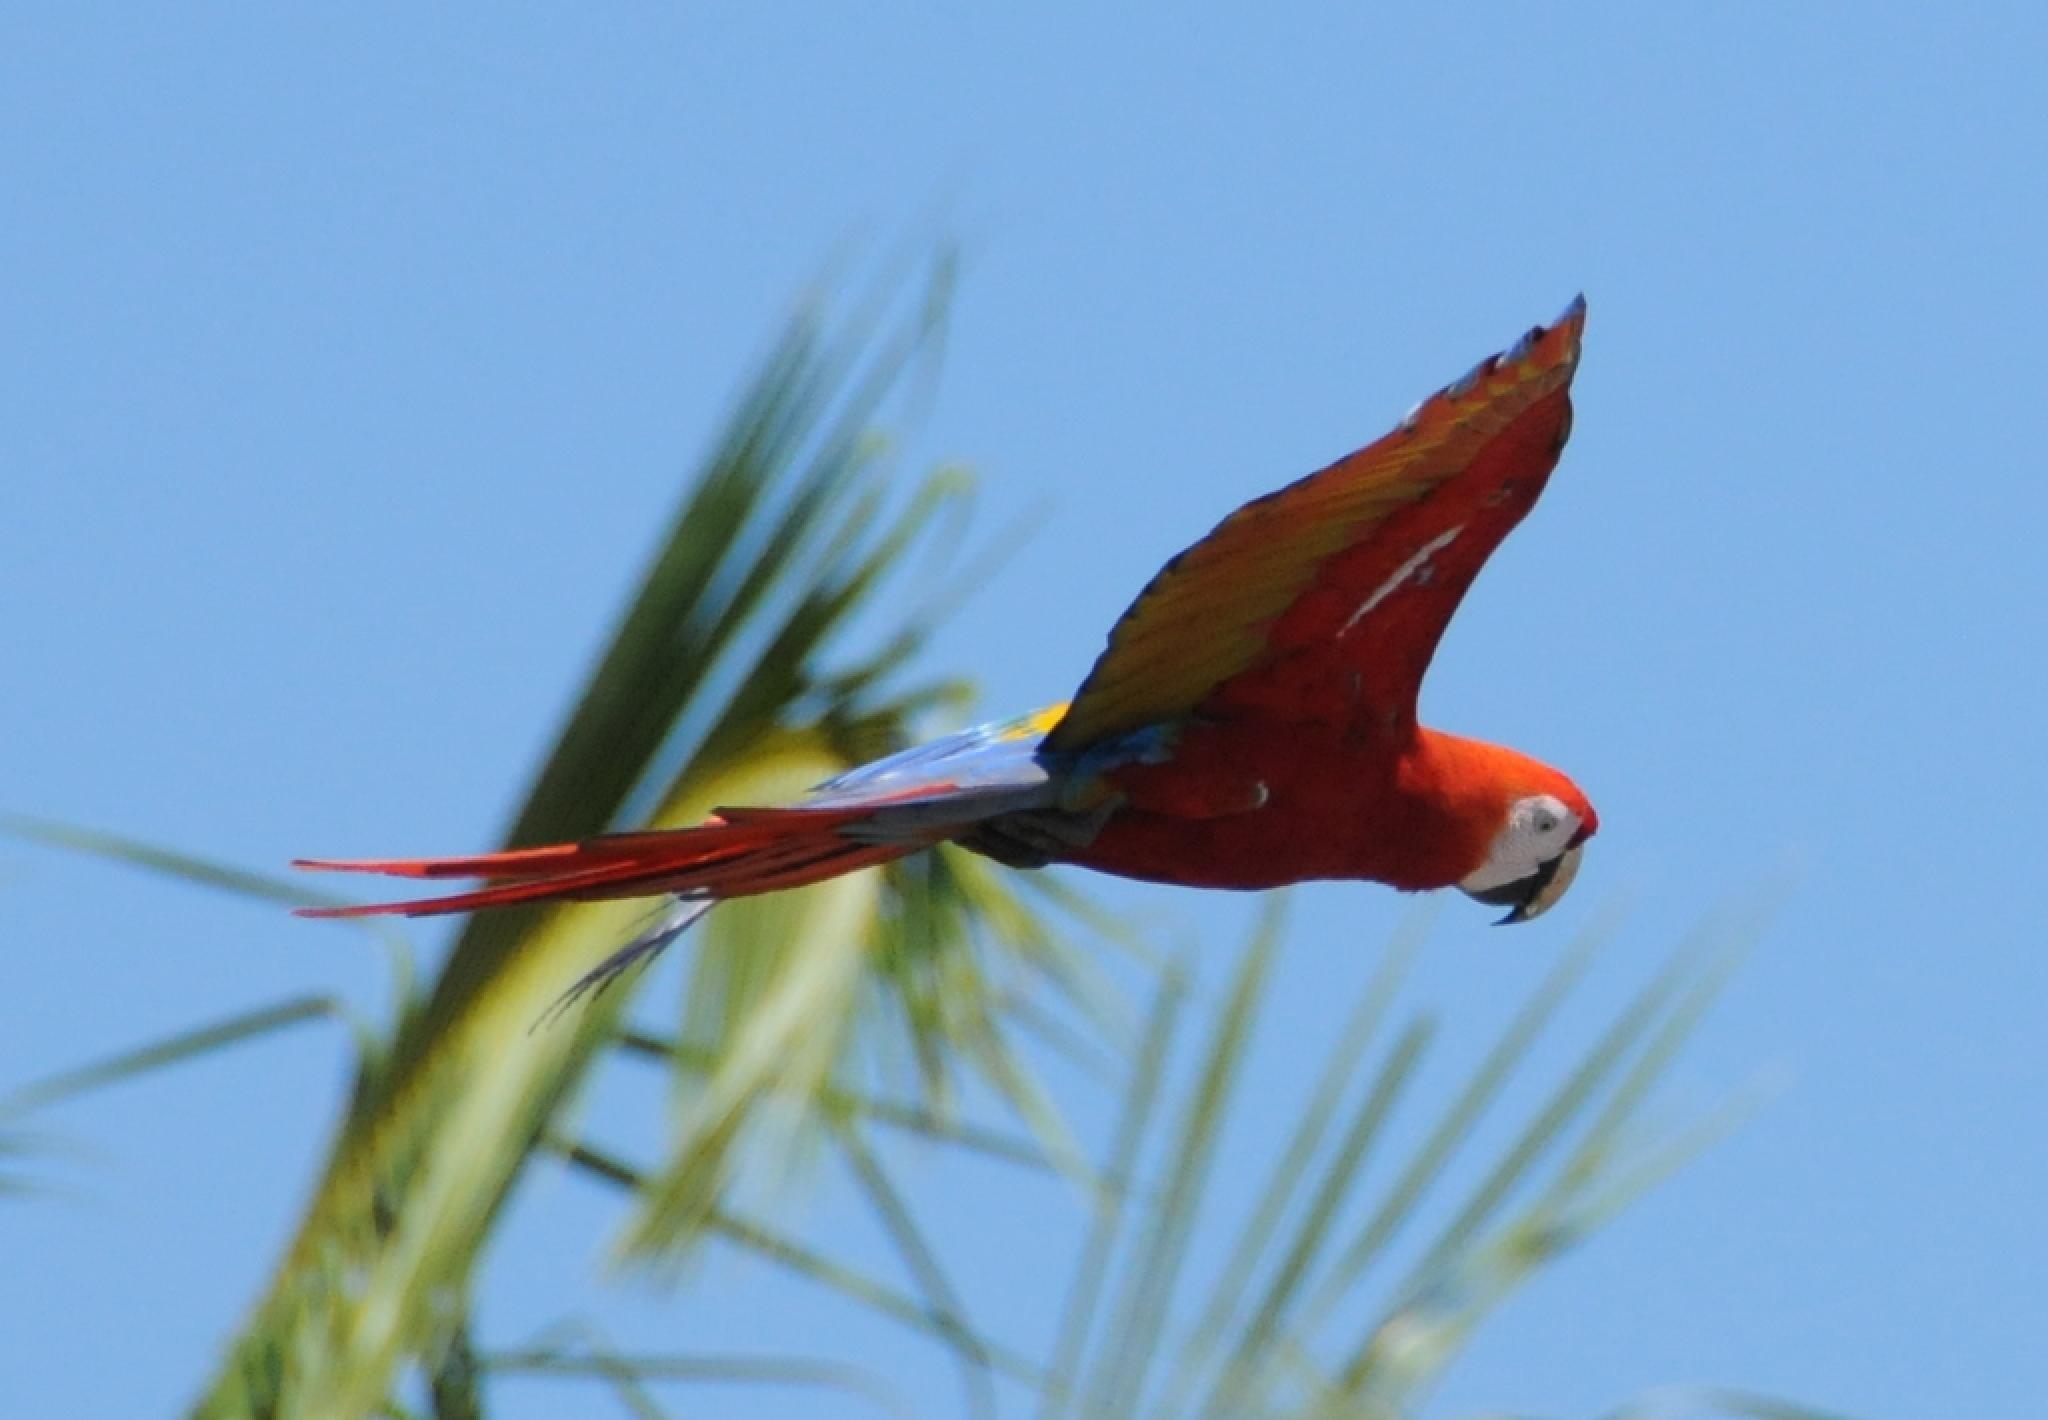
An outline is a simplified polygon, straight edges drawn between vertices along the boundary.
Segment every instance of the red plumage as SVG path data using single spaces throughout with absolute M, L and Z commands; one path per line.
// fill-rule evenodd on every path
M 881 846 L 847 842 L 836 830 L 866 815 L 862 810 L 808 811 L 798 809 L 754 816 L 733 823 L 717 816 L 694 828 L 614 834 L 577 842 L 463 857 L 386 860 L 296 860 L 294 866 L 307 870 L 360 872 L 419 879 L 479 879 L 496 885 L 448 896 L 405 903 L 303 908 L 298 915 L 324 919 L 389 914 L 434 915 L 535 901 L 612 899 L 677 894 L 731 897 L 808 884 L 887 862 L 925 845 L 913 844 Z
M 1311 879 L 1367 879 L 1410 891 L 1456 885 L 1522 919 L 1544 910 L 1565 890 L 1598 817 L 1566 776 L 1512 750 L 1423 728 L 1415 720 L 1416 692 L 1446 625 L 1485 560 L 1540 496 L 1567 438 L 1584 309 L 1583 302 L 1423 403 L 1395 432 L 1317 473 L 1244 506 L 1164 568 L 1125 614 L 1072 704 L 1012 723 L 968 732 L 845 775 L 788 809 L 727 809 L 697 828 L 629 833 L 463 858 L 301 861 L 299 867 L 484 881 L 484 887 L 431 900 L 304 910 L 311 916 L 445 913 L 513 903 L 663 895 L 708 902 L 804 885 L 953 841 L 1022 867 L 1057 861 L 1178 885 L 1256 889 Z

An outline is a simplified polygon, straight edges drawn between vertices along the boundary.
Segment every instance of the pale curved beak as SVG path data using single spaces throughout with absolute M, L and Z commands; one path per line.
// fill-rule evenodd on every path
M 1500 886 L 1479 891 L 1468 891 L 1468 896 L 1489 905 L 1510 907 L 1510 911 L 1494 925 L 1506 925 L 1530 921 L 1546 912 L 1562 898 L 1573 882 L 1580 867 L 1584 844 L 1583 837 L 1528 876 Z

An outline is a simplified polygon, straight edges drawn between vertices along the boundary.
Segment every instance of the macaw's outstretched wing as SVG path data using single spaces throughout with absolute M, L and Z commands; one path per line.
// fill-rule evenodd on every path
M 1122 618 L 1064 718 L 1045 738 L 1047 752 L 1074 752 L 1141 727 L 1198 714 L 1370 726 L 1399 735 L 1413 728 L 1417 689 L 1444 628 L 1485 559 L 1532 506 L 1556 462 L 1570 428 L 1569 386 L 1578 361 L 1585 310 L 1581 297 L 1550 328 L 1539 327 L 1418 406 L 1393 433 L 1335 464 L 1241 508 L 1162 569 Z
M 825 783 L 797 803 L 778 807 L 728 807 L 693 827 L 612 834 L 575 842 L 461 857 L 357 860 L 298 860 L 295 867 L 433 880 L 479 879 L 488 885 L 442 897 L 366 905 L 299 909 L 304 916 L 431 915 L 518 903 L 671 895 L 706 902 L 799 886 L 890 861 L 953 838 L 968 836 L 990 819 L 1050 806 L 1058 793 L 1046 766 L 1034 755 L 1044 732 L 1065 707 L 963 732 L 867 765 Z

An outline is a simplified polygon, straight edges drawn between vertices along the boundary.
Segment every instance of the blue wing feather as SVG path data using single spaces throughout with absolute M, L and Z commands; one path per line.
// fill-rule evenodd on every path
M 1028 790 L 1050 784 L 1056 764 L 1037 753 L 1046 733 L 1064 711 L 1064 706 L 1007 720 L 978 726 L 916 746 L 862 766 L 820 784 L 803 802 L 804 807 L 849 807 L 876 801 L 907 802 L 994 790 Z

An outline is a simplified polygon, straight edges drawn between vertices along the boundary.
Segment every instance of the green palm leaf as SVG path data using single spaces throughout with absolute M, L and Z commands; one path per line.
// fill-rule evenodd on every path
M 859 327 L 835 335 L 806 313 L 772 352 L 707 464 L 508 833 L 511 844 L 579 837 L 643 816 L 655 824 L 691 823 L 722 802 L 774 801 L 844 768 L 852 754 L 902 743 L 909 715 L 947 693 L 944 687 L 888 689 L 922 634 L 915 628 L 862 659 L 843 656 L 841 634 L 934 515 L 960 497 L 959 480 L 941 474 L 902 513 L 887 512 L 872 424 L 884 399 L 935 334 L 945 306 L 943 271 L 918 308 L 877 341 Z M 561 992 L 631 936 L 647 908 L 629 903 L 499 912 L 470 919 L 421 1009 L 403 1019 L 386 1068 L 358 1094 L 297 1237 L 199 1411 L 209 1415 L 304 1413 L 357 1416 L 379 1408 L 408 1364 L 434 1371 L 456 1333 L 472 1266 L 507 1192 L 617 1028 L 628 990 L 604 992 L 545 1028 L 534 1028 Z M 695 946 L 681 1042 L 712 1069 L 679 1069 L 676 1132 L 664 1164 L 641 1179 L 645 1203 L 626 1240 L 631 1253 L 668 1256 L 715 1233 L 740 1150 L 781 1121 L 825 1116 L 854 1040 L 892 1031 L 935 1079 L 969 1069 L 1012 1098 L 1037 1134 L 1058 1141 L 1061 1130 L 1000 1042 L 1006 1002 L 979 968 L 951 961 L 1026 942 L 1055 974 L 1034 910 L 984 881 L 974 908 L 941 902 L 929 870 L 855 877 L 718 911 Z M 885 924 L 916 919 L 928 930 L 920 960 L 871 951 Z M 972 918 L 1000 898 L 1014 930 L 974 932 Z M 940 1332 L 963 1355 L 982 1354 L 967 1327 Z
M 1203 1047 L 1177 1090 L 1176 1123 L 1164 1134 L 1153 1128 L 1169 1039 L 1183 989 L 1177 972 L 1164 977 L 1103 1173 L 1119 1186 L 1102 1204 L 1083 1250 L 1041 1399 L 1040 1417 L 1249 1420 L 1411 1420 L 1480 1322 L 1535 1270 L 1577 1244 L 1727 1127 L 1739 1107 L 1646 1145 L 1638 1139 L 1645 1102 L 1728 978 L 1748 930 L 1684 948 L 1587 1047 L 1494 1158 L 1469 1177 L 1455 1160 L 1511 1080 L 1526 1073 L 1531 1050 L 1589 968 L 1604 934 L 1591 933 L 1565 955 L 1460 1087 L 1452 1091 L 1405 1160 L 1394 1160 L 1376 1197 L 1365 1188 L 1370 1163 L 1385 1150 L 1390 1118 L 1414 1109 L 1436 1022 L 1417 1014 L 1372 1058 L 1416 937 L 1397 942 L 1354 1010 L 1257 1198 L 1233 1235 L 1208 1203 L 1210 1164 L 1231 1126 L 1235 1082 L 1243 1069 L 1276 945 L 1270 918 L 1244 952 Z M 1231 1242 L 1215 1275 L 1201 1286 L 1187 1286 L 1185 1241 L 1198 1226 Z M 1371 1295 L 1382 1296 L 1360 1338 L 1343 1345 L 1332 1328 Z M 1791 1406 L 1743 1396 L 1755 1414 L 1805 1415 Z M 1398 1245 L 1414 1249 L 1399 1276 L 1383 1276 Z M 1424 1220 L 1441 1213 L 1435 1235 L 1407 1241 Z M 1096 1304 L 1107 1289 L 1118 1299 L 1107 1311 Z
M 482 1416 L 489 1376 L 578 1375 L 603 1384 L 634 1415 L 661 1415 L 654 1389 L 674 1381 L 814 1386 L 899 1414 L 903 1399 L 861 1368 L 785 1355 L 619 1355 L 585 1332 L 516 1348 L 478 1348 L 469 1332 L 471 1276 L 513 1184 L 536 1158 L 604 1183 L 630 1204 L 619 1255 L 669 1272 L 694 1248 L 729 1248 L 905 1327 L 957 1361 L 966 1411 L 991 1416 L 1020 1386 L 1041 1417 L 1408 1420 L 1493 1308 L 1728 1127 L 1746 1099 L 1684 1130 L 1651 1132 L 1643 1120 L 1655 1087 L 1732 971 L 1735 953 L 1714 942 L 1676 956 L 1567 1068 L 1492 1161 L 1463 1159 L 1596 955 L 1603 932 L 1576 943 L 1400 1157 L 1390 1122 L 1421 1109 L 1437 1021 L 1393 1009 L 1420 929 L 1397 941 L 1344 1027 L 1212 1275 L 1200 1277 L 1194 1239 L 1233 1227 L 1210 1196 L 1279 951 L 1278 900 L 1245 950 L 1184 1072 L 1174 1069 L 1189 977 L 1059 888 L 948 850 L 802 891 L 721 906 L 682 947 L 687 985 L 671 1028 L 625 1023 L 637 976 L 551 1015 L 563 992 L 645 924 L 646 906 L 620 903 L 493 912 L 467 921 L 437 979 L 415 990 L 408 942 L 381 924 L 366 925 L 394 954 L 400 1002 L 388 1032 L 362 1025 L 351 1105 L 296 1237 L 195 1412 L 207 1416 L 407 1414 L 396 1395 L 425 1395 L 435 1417 Z M 510 845 L 578 837 L 630 823 L 687 824 L 721 803 L 776 800 L 904 742 L 914 718 L 960 688 L 902 681 L 924 623 L 855 655 L 847 629 L 965 490 L 941 472 L 892 509 L 874 420 L 940 329 L 947 279 L 943 270 L 895 325 L 799 315 L 742 397 L 507 832 Z M 890 1159 L 889 1135 L 904 1132 L 1074 1180 L 1085 1215 L 1077 1267 L 1047 1360 L 1041 1362 L 977 1325 Z M 312 993 L 85 1065 L 0 1099 L 0 1192 L 19 1185 L 28 1111 L 341 1011 Z M 828 1150 L 871 1210 L 907 1281 L 891 1284 L 742 1206 L 741 1180 L 786 1177 Z M 649 1061 L 670 1073 L 672 1116 L 659 1146 L 631 1161 L 576 1137 L 566 1109 L 595 1065 Z M 15 821 L 0 830 L 273 904 L 314 900 L 297 885 L 120 837 Z M 1123 1095 L 1105 1158 L 1091 1162 L 1030 1065 L 1053 1051 Z M 1760 1396 L 1704 1390 L 1660 1395 L 1616 1414 L 1828 1419 Z M 1121 945 L 1151 989 L 1143 1024 L 1128 1020 L 1099 963 L 1063 929 L 1078 924 L 1088 945 Z M 994 1095 L 1014 1117 L 1002 1125 L 964 1118 L 962 1099 Z

